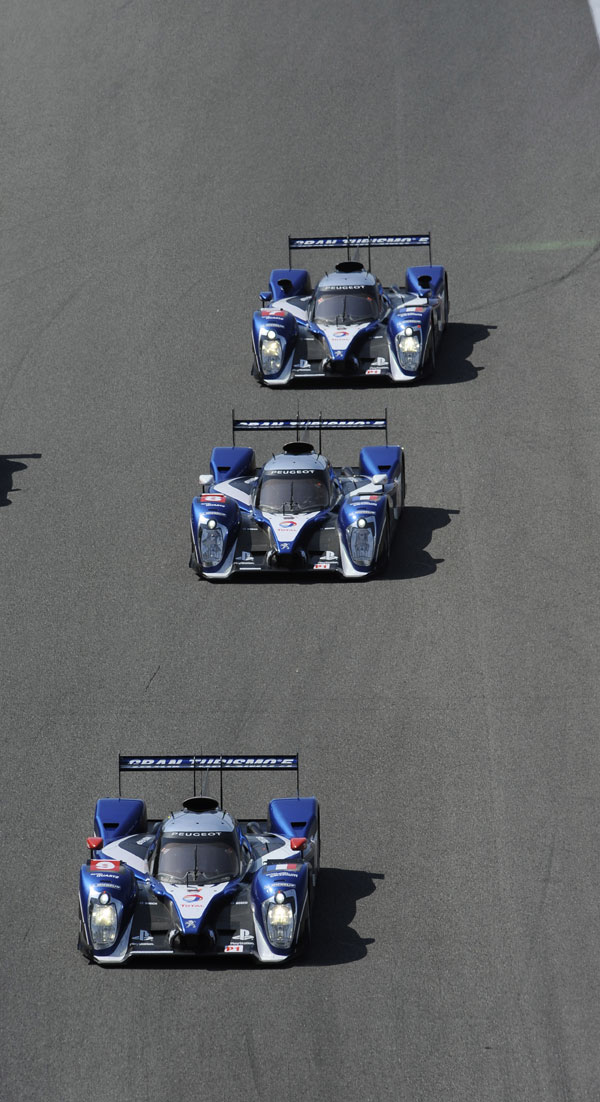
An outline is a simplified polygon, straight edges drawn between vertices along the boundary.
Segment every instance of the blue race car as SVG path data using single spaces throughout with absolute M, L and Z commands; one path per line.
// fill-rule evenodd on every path
M 387 443 L 387 419 L 354 419 L 236 420 L 233 415 L 233 447 L 214 447 L 210 462 L 211 474 L 200 475 L 201 495 L 192 499 L 190 565 L 201 577 L 224 581 L 235 572 L 310 572 L 319 570 L 339 573 L 350 579 L 363 579 L 388 563 L 393 534 L 405 501 L 405 461 L 402 447 Z M 328 429 L 383 430 L 386 435 L 386 444 L 361 448 L 358 466 L 334 467 L 321 451 L 321 432 Z M 296 437 L 257 468 L 252 448 L 235 446 L 236 431 L 296 431 Z M 300 431 L 319 430 L 318 452 L 308 440 L 299 440 Z
M 263 963 L 282 963 L 299 954 L 309 944 L 312 906 L 319 868 L 320 836 L 318 800 L 299 797 L 297 754 L 286 757 L 231 756 L 119 757 L 119 797 L 97 800 L 93 835 L 87 841 L 92 857 L 81 867 L 79 892 L 80 914 L 79 948 L 91 963 L 120 965 L 133 956 L 164 955 L 198 957 L 250 954 Z M 287 770 L 296 772 L 296 797 L 271 800 L 266 820 L 237 820 L 221 807 L 224 770 Z M 120 798 L 122 771 L 193 771 L 194 795 L 162 820 L 148 819 L 144 800 Z M 221 772 L 221 800 L 195 793 L 196 774 L 217 771 Z
M 416 235 L 313 238 L 289 238 L 289 268 L 272 270 L 268 290 L 261 293 L 262 308 L 253 315 L 252 338 L 254 359 L 252 371 L 260 383 L 273 387 L 285 386 L 295 379 L 385 377 L 396 383 L 410 383 L 434 370 L 437 344 L 449 317 L 448 279 L 444 268 L 431 263 L 431 235 Z M 384 287 L 370 270 L 371 247 L 428 247 L 429 265 L 407 268 L 405 285 Z M 334 271 L 323 276 L 312 291 L 308 270 L 292 268 L 292 251 L 304 249 L 341 249 L 347 249 L 347 259 L 337 264 Z M 351 248 L 357 257 L 360 247 L 368 249 L 368 269 L 357 259 L 350 259 Z

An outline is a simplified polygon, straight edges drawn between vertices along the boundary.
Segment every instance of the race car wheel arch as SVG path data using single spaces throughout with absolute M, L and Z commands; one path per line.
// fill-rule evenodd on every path
M 86 937 L 84 924 L 80 916 L 80 922 L 77 947 L 79 951 L 83 954 L 89 964 L 94 964 L 92 952 Z
M 435 324 L 432 319 L 430 325 L 422 362 L 421 377 L 427 377 L 433 374 L 436 366 L 436 359 Z
M 297 949 L 297 955 L 302 956 L 308 952 L 311 944 L 312 936 L 311 907 L 310 899 L 306 909 L 306 915 L 303 926 L 298 938 Z
M 385 524 L 382 533 L 380 541 L 379 550 L 376 567 L 376 571 L 384 571 L 389 563 L 391 547 L 390 526 L 389 516 L 386 516 Z
M 197 557 L 196 550 L 193 538 L 190 532 L 191 546 L 190 555 L 188 563 L 189 568 L 194 570 L 198 576 L 200 573 L 200 569 Z
M 320 869 L 321 857 L 321 840 L 320 817 L 320 808 L 317 817 L 316 841 L 315 850 L 315 856 L 311 880 L 313 889 L 315 887 Z

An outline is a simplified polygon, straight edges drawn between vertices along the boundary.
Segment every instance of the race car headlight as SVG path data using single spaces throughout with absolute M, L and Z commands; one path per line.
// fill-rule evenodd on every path
M 399 362 L 402 370 L 409 372 L 418 370 L 421 354 L 421 331 L 408 326 L 405 330 L 397 334 L 396 339 L 396 349 Z
M 287 900 L 283 902 L 273 901 L 268 904 L 266 915 L 266 924 L 268 937 L 273 947 L 285 949 L 290 947 L 293 939 L 295 920 L 294 909 L 291 901 Z
M 223 529 L 214 521 L 209 520 L 207 526 L 201 528 L 200 541 L 200 557 L 203 566 L 215 566 L 219 564 L 223 556 L 224 546 L 224 536 Z
M 270 376 L 275 374 L 281 369 L 283 357 L 283 349 L 282 342 L 278 337 L 268 335 L 261 340 L 260 353 L 262 371 L 265 376 Z
M 355 564 L 363 566 L 369 566 L 372 562 L 375 550 L 375 542 L 373 528 L 365 522 L 364 517 L 356 523 L 358 524 L 352 527 L 349 532 L 349 545 L 350 555 Z
M 89 921 L 90 931 L 93 947 L 99 949 L 110 947 L 116 940 L 118 929 L 117 909 L 114 903 L 104 903 L 92 902 Z

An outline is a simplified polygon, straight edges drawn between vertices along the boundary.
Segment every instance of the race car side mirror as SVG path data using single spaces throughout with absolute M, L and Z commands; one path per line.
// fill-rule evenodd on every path
M 86 838 L 86 843 L 89 849 L 93 852 L 101 848 L 103 844 L 103 838 L 98 836 L 91 836 Z
M 295 837 L 290 839 L 290 846 L 293 851 L 303 850 L 302 849 L 306 843 L 307 839 L 304 837 Z
M 382 486 L 386 484 L 388 480 L 387 474 L 383 473 L 379 473 L 374 475 L 371 480 L 374 485 L 378 486 Z
M 199 483 L 203 490 L 207 488 L 213 483 L 213 478 L 212 474 L 199 474 Z
M 260 300 L 264 303 L 268 303 L 272 301 L 272 291 L 264 291 L 259 293 Z

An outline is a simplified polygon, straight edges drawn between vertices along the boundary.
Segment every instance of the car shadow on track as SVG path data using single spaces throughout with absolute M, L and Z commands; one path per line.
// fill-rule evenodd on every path
M 453 322 L 448 324 L 437 346 L 437 365 L 433 372 L 419 380 L 418 385 L 434 386 L 468 382 L 475 380 L 484 368 L 474 366 L 469 359 L 476 345 L 488 338 L 491 331 L 497 327 L 493 325 Z M 287 385 L 286 390 L 298 390 L 333 391 L 348 390 L 357 391 L 398 390 L 414 388 L 415 382 L 396 383 L 387 376 L 357 376 L 350 375 L 341 377 L 297 378 Z
M 365 956 L 374 939 L 361 937 L 350 925 L 355 916 L 357 901 L 376 892 L 376 882 L 384 879 L 384 874 L 355 870 L 322 867 L 319 873 L 313 913 L 311 945 L 305 955 L 288 963 L 293 967 L 328 967 L 356 962 Z M 123 967 L 143 971 L 194 969 L 217 971 L 225 969 L 242 970 L 267 967 L 253 957 L 149 957 L 132 957 Z
M 474 367 L 469 358 L 473 353 L 475 346 L 489 337 L 490 331 L 498 327 L 490 325 L 463 323 L 449 323 L 439 344 L 436 369 L 433 373 L 424 379 L 422 385 L 433 386 L 469 382 L 475 380 L 485 367 Z
M 435 572 L 440 564 L 444 562 L 444 558 L 434 558 L 426 549 L 432 540 L 434 531 L 450 524 L 452 516 L 458 515 L 459 511 L 440 508 L 405 506 L 395 535 L 387 568 L 379 574 L 375 575 L 373 580 L 404 580 L 426 576 Z
M 356 914 L 356 902 L 374 893 L 376 889 L 376 882 L 385 879 L 383 874 L 364 871 L 333 868 L 321 868 L 318 882 L 313 915 L 313 930 L 310 951 L 297 963 L 310 967 L 317 967 L 341 965 L 355 962 L 366 956 L 369 945 L 373 944 L 375 938 L 363 937 L 350 926 Z
M 19 492 L 19 487 L 13 486 L 13 475 L 17 472 L 27 469 L 27 464 L 19 461 L 23 459 L 36 459 L 41 458 L 41 453 L 32 453 L 20 455 L 0 455 L 0 507 L 8 506 L 12 504 L 9 494 Z

